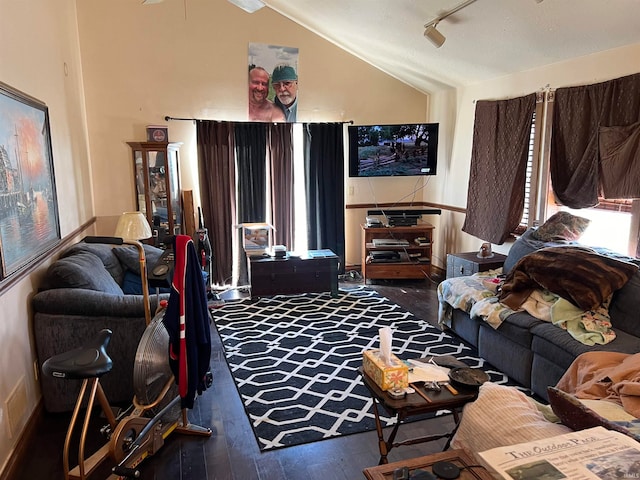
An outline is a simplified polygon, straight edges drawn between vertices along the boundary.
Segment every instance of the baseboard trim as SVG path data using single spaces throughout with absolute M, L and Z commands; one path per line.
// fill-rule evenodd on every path
M 18 440 L 13 453 L 7 461 L 3 470 L 0 474 L 0 480 L 9 480 L 18 478 L 18 468 L 26 459 L 28 455 L 33 455 L 33 452 L 29 451 L 30 447 L 35 441 L 35 437 L 38 433 L 38 427 L 44 423 L 44 418 L 45 414 L 43 400 L 41 398 L 29 419 Z

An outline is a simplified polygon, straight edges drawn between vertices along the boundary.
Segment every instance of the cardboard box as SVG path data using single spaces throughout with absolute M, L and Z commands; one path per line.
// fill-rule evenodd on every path
M 389 390 L 408 387 L 408 366 L 394 355 L 392 353 L 391 358 L 393 365 L 389 366 L 384 363 L 379 350 L 365 350 L 363 353 L 363 371 L 383 390 Z

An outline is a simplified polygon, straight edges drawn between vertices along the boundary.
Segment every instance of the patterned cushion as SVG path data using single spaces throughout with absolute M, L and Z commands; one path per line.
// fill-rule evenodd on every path
M 533 233 L 533 236 L 539 240 L 547 242 L 554 241 L 575 241 L 579 239 L 590 224 L 590 220 L 586 218 L 575 216 L 568 212 L 560 211 L 553 215 Z

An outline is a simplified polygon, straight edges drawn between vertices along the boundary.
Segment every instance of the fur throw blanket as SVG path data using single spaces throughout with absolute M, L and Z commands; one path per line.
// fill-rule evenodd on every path
M 534 289 L 546 289 L 567 300 L 585 311 L 596 309 L 617 290 L 623 286 L 638 269 L 637 265 L 600 254 L 589 248 L 578 246 L 560 246 L 544 248 L 522 257 L 506 277 L 499 295 L 499 301 L 514 310 L 518 310 Z

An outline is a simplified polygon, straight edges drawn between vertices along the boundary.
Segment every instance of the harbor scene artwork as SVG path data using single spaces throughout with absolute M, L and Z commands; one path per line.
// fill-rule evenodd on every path
M 2 280 L 17 272 L 53 247 L 60 240 L 60 233 L 49 125 L 48 110 L 45 104 L 0 82 L 0 251 Z

